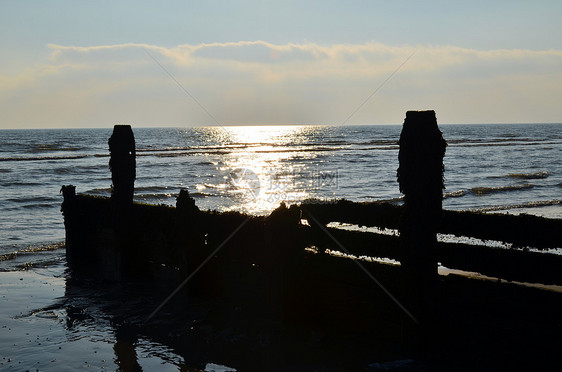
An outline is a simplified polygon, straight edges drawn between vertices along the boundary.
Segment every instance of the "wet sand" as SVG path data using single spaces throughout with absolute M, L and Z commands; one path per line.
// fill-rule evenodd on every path
M 66 278 L 64 262 L 51 267 L 11 272 L 0 272 L 0 371 L 75 371 L 87 368 L 93 370 L 119 370 L 120 366 L 136 362 L 145 371 L 171 371 L 186 370 L 180 358 L 169 351 L 165 346 L 141 339 L 134 345 L 118 344 L 115 332 L 107 318 L 89 319 L 90 314 L 68 314 L 70 307 L 64 307 Z M 80 315 L 84 316 L 81 321 L 75 321 Z
M 239 370 L 255 370 L 253 366 L 260 366 L 260 370 L 288 371 L 297 370 L 317 370 L 336 371 L 354 369 L 359 364 L 371 371 L 390 370 L 416 370 L 414 361 L 400 357 L 398 352 L 387 358 L 388 350 L 383 345 L 369 351 L 367 345 L 362 350 L 350 349 L 345 335 L 317 332 L 301 325 L 291 328 L 262 317 L 251 316 L 243 310 L 208 301 L 201 301 L 191 298 L 187 307 L 184 296 L 178 296 L 148 324 L 144 323 L 145 317 L 154 307 L 150 297 L 160 300 L 168 293 L 165 288 L 156 293 L 151 287 L 135 285 L 82 282 L 76 282 L 68 277 L 64 260 L 48 267 L 0 273 L 0 371 L 73 371 L 87 369 L 95 370 L 150 371 L 237 371 L 228 365 L 228 361 L 242 365 Z M 359 362 L 353 355 L 369 355 Z
M 92 370 L 195 371 L 235 371 L 223 365 L 237 366 L 241 370 L 257 370 L 251 366 L 266 367 L 259 369 L 276 371 L 303 370 L 341 371 L 350 370 L 383 371 L 425 371 L 454 369 L 469 370 L 501 370 L 501 366 L 511 369 L 552 366 L 560 361 L 557 335 L 562 326 L 556 314 L 560 301 L 555 299 L 553 292 L 501 284 L 486 280 L 479 280 L 471 284 L 460 278 L 449 279 L 453 285 L 445 293 L 452 311 L 435 332 L 443 349 L 421 359 L 399 349 L 393 349 L 383 336 L 368 332 L 361 335 L 347 331 L 344 323 L 339 329 L 315 330 L 301 323 L 291 327 L 265 319 L 260 319 L 240 308 L 232 308 L 227 305 L 178 296 L 147 325 L 143 322 L 155 305 L 151 299 L 158 301 L 169 293 L 168 289 L 156 290 L 146 285 L 110 284 L 101 285 L 89 281 L 77 282 L 67 276 L 64 260 L 47 267 L 0 273 L 0 371 L 75 371 L 87 368 Z M 479 301 L 469 293 L 474 290 L 490 294 Z M 545 320 L 548 315 L 540 311 L 548 308 L 554 321 Z M 318 318 L 319 314 L 310 314 L 310 319 Z M 554 328 L 543 328 L 550 323 Z

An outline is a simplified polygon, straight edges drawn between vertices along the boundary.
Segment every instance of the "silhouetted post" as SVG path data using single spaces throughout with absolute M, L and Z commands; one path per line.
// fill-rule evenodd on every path
M 431 302 L 433 285 L 437 276 L 437 259 L 436 255 L 437 235 L 437 228 L 442 210 L 442 191 L 444 187 L 443 175 L 444 171 L 443 160 L 447 145 L 438 127 L 434 111 L 407 111 L 400 138 L 398 178 L 400 190 L 404 195 L 404 209 L 399 228 L 402 252 L 401 264 L 406 278 L 406 284 L 413 303 L 422 321 L 434 305 Z
M 68 263 L 71 264 L 76 254 L 75 239 L 75 231 L 77 230 L 75 226 L 73 226 L 73 220 L 70 216 L 75 208 L 74 207 L 74 203 L 76 195 L 76 187 L 72 185 L 63 185 L 60 190 L 63 196 L 63 202 L 61 206 L 61 210 L 64 217 L 65 231 L 66 238 L 65 241 L 66 248 L 67 258 Z
M 63 203 L 65 202 L 70 203 L 76 195 L 76 187 L 72 185 L 63 185 L 60 190 L 60 193 L 64 194 L 63 195 Z M 61 208 L 64 209 L 64 206 Z
M 134 186 L 134 182 L 136 177 L 135 142 L 133 133 L 130 125 L 115 125 L 113 133 L 109 140 L 110 159 L 109 163 L 112 174 L 112 197 L 115 202 L 122 205 L 131 204 L 133 200 Z
M 193 215 L 199 212 L 199 208 L 195 205 L 195 201 L 189 194 L 188 189 L 181 189 L 178 196 L 176 200 L 176 208 L 180 214 L 185 215 Z

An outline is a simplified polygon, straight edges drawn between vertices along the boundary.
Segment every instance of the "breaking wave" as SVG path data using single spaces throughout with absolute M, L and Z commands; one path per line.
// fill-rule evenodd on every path
M 533 188 L 535 186 L 529 182 L 524 184 L 516 185 L 511 185 L 495 187 L 479 187 L 471 188 L 470 191 L 474 194 L 479 195 L 477 196 L 485 195 L 493 193 L 507 192 L 511 191 L 515 191 Z
M 545 171 L 541 171 L 543 172 L 529 173 L 518 173 L 510 174 L 507 176 L 511 178 L 524 179 L 544 179 L 548 177 L 549 173 Z
M 52 156 L 30 157 L 0 157 L 0 162 L 19 161 L 35 161 L 58 160 L 67 160 L 80 159 L 88 157 L 90 155 L 73 155 L 69 156 Z M 109 156 L 108 154 L 106 155 L 100 155 L 103 156 Z
M 562 200 L 558 199 L 552 199 L 554 200 L 536 201 L 530 202 L 517 204 L 486 207 L 482 208 L 470 209 L 472 211 L 480 212 L 497 211 L 514 209 L 529 208 L 536 208 L 549 206 L 560 205 L 562 204 Z
M 482 196 L 495 193 L 509 192 L 514 191 L 530 189 L 534 187 L 534 185 L 530 183 L 523 184 L 492 187 L 475 187 L 468 190 L 460 190 L 452 192 L 447 192 L 443 194 L 443 199 L 451 198 L 455 198 L 462 197 L 468 194 L 470 194 L 478 196 Z
M 443 195 L 443 199 L 450 198 L 461 197 L 466 195 L 466 191 L 464 190 L 457 190 L 459 191 L 444 193 Z
M 84 149 L 80 147 L 70 146 L 66 146 L 58 144 L 39 144 L 41 145 L 36 145 L 31 147 L 28 151 L 30 153 L 53 152 L 59 151 L 64 152 L 73 152 L 78 151 Z
M 11 252 L 0 254 L 0 272 L 26 270 L 31 267 L 44 266 L 57 262 L 64 258 L 64 255 L 61 255 L 59 251 L 65 248 L 65 242 L 55 242 L 57 243 L 43 244 L 23 247 L 13 249 Z M 2 250 L 6 252 L 6 248 Z

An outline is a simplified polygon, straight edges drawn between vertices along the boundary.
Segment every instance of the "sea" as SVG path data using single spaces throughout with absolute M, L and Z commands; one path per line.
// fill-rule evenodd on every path
M 303 126 L 255 126 L 176 128 L 133 128 L 136 144 L 136 167 L 135 200 L 144 203 L 174 205 L 180 189 L 187 189 L 200 209 L 224 211 L 233 210 L 265 216 L 282 203 L 292 204 L 311 199 L 326 201 L 344 199 L 361 202 L 384 200 L 402 203 L 396 176 L 401 125 L 327 126 Z M 0 272 L 10 273 L 33 270 L 43 273 L 42 279 L 60 286 L 64 278 L 64 226 L 60 208 L 62 202 L 61 185 L 75 185 L 77 193 L 106 196 L 111 194 L 108 141 L 113 128 L 84 129 L 0 130 Z M 439 125 L 448 144 L 444 160 L 445 172 L 444 209 L 482 211 L 488 213 L 523 213 L 562 219 L 562 124 L 491 124 L 487 125 Z M 153 357 L 138 350 L 139 357 L 145 364 L 156 363 Z M 31 356 L 30 351 L 18 351 L 21 360 Z M 233 370 L 213 364 L 215 370 Z M 0 360 L 0 367 L 9 365 Z M 55 318 L 63 315 L 54 312 Z M 155 345 L 148 343 L 147 350 Z

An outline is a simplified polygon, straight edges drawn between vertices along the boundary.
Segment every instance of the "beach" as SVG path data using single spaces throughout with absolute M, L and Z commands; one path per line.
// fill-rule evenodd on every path
M 254 325 L 245 323 L 246 311 L 192 298 L 188 305 L 179 299 L 170 309 L 181 310 L 183 318 L 175 318 L 171 310 L 154 324 L 144 326 L 145 319 L 174 288 L 131 287 L 97 282 L 76 282 L 68 273 L 65 255 L 63 219 L 60 210 L 62 185 L 73 184 L 79 193 L 109 197 L 111 181 L 108 166 L 107 140 L 111 131 L 107 129 L 91 130 L 1 131 L 3 147 L 0 157 L 0 172 L 3 178 L 0 254 L 0 358 L 0 369 L 71 371 L 87 367 L 97 370 L 227 371 L 244 369 L 234 365 L 251 366 L 254 355 L 266 352 L 256 364 L 278 370 L 319 370 L 334 362 L 333 370 L 344 370 L 358 366 L 367 370 L 418 370 L 431 367 L 411 358 L 409 353 L 372 341 L 373 350 L 356 350 L 357 356 L 347 357 L 340 353 L 337 336 L 319 333 L 312 329 L 287 331 L 291 336 L 282 336 L 281 325 L 257 319 Z M 357 202 L 384 200 L 399 206 L 402 202 L 396 179 L 399 126 L 341 128 L 293 126 L 276 128 L 171 128 L 134 130 L 137 141 L 137 178 L 134 201 L 153 204 L 174 205 L 180 188 L 187 188 L 198 206 L 203 210 L 236 211 L 265 216 L 281 203 L 294 204 L 314 198 L 326 201 L 344 198 Z M 560 193 L 562 170 L 559 161 L 562 148 L 559 124 L 548 125 L 444 126 L 443 131 L 449 144 L 445 158 L 445 184 L 444 209 L 516 214 L 523 213 L 562 219 Z M 357 344 L 363 338 L 351 333 L 345 337 Z M 496 278 L 487 278 L 486 283 L 509 284 Z M 460 273 L 441 268 L 441 274 Z M 478 273 L 468 273 L 474 277 L 485 278 Z M 309 350 L 308 358 L 300 350 Z
M 0 272 L 0 326 L 1 330 L 0 343 L 0 371 L 69 371 L 84 370 L 131 370 L 132 366 L 137 365 L 146 371 L 176 371 L 180 370 L 199 371 L 232 371 L 233 369 L 208 362 L 197 367 L 185 365 L 184 360 L 173 352 L 169 347 L 147 339 L 139 339 L 133 344 L 118 339 L 115 328 L 108 314 L 101 312 L 96 306 L 101 305 L 94 301 L 82 303 L 85 307 L 81 309 L 72 306 L 78 301 L 71 302 L 66 295 L 66 266 L 64 261 L 46 267 L 8 272 Z
M 480 305 L 464 298 L 463 292 L 471 290 L 460 285 L 459 291 L 448 295 L 469 305 L 465 310 L 464 320 L 472 324 L 469 331 L 459 327 L 457 336 L 453 336 L 451 329 L 443 328 L 439 333 L 443 338 L 452 340 L 445 355 L 438 354 L 421 358 L 397 347 L 394 326 L 389 323 L 383 332 L 395 335 L 383 343 L 380 333 L 357 333 L 343 324 L 328 331 L 296 325 L 288 326 L 221 303 L 190 297 L 178 296 L 152 321 L 145 324 L 146 316 L 170 290 L 143 284 L 133 285 L 74 280 L 69 277 L 63 260 L 44 267 L 30 267 L 24 271 L 0 272 L 0 358 L 0 369 L 8 371 L 142 370 L 147 371 L 231 371 L 255 369 L 281 371 L 306 370 L 425 371 L 466 368 L 470 370 L 495 371 L 503 366 L 516 371 L 518 367 L 542 369 L 559 362 L 556 339 L 562 323 L 543 329 L 547 318 L 556 316 L 558 305 L 548 293 L 530 292 L 523 287 L 516 291 L 506 281 L 501 288 L 499 282 L 487 280 L 480 282 L 481 290 L 497 293 L 485 301 L 498 302 L 493 307 L 498 314 L 483 313 Z M 525 315 L 516 315 L 527 301 L 532 301 L 537 310 Z M 547 312 L 538 313 L 550 303 L 554 307 Z M 502 321 L 491 323 L 500 313 Z M 511 338 L 502 340 L 505 334 L 511 334 Z M 509 310 L 501 310 L 501 306 L 509 306 Z M 463 333 L 466 340 L 457 339 Z M 440 272 L 446 276 L 452 272 Z

